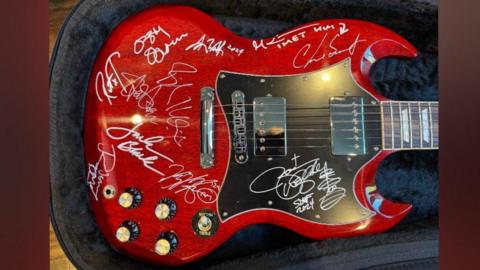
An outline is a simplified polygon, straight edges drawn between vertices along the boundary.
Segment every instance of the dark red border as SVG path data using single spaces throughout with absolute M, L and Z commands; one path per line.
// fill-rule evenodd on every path
M 480 16 L 478 12 L 480 8 L 480 2 L 476 1 L 442 1 L 439 10 L 440 52 L 440 160 L 440 260 L 442 269 L 477 269 L 480 265 L 480 201 L 480 71 L 479 61 L 480 57 Z
M 1 223 L 0 236 L 0 269 L 49 269 L 48 201 L 49 192 L 48 131 L 48 1 L 28 0 L 26 1 L 3 1 L 0 10 L 1 55 L 0 60 L 0 143 L 1 147 L 0 174 L 1 183 L 0 202 Z

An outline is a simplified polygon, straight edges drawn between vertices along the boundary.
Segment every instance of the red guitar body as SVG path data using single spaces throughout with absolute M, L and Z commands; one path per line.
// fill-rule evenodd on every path
M 317 160 L 314 152 L 295 152 L 303 145 L 330 145 L 328 140 L 294 143 L 295 137 L 307 137 L 310 125 L 301 126 L 306 131 L 290 135 L 288 152 L 282 157 L 269 158 L 257 156 L 251 152 L 245 165 L 235 161 L 231 122 L 231 95 L 220 80 L 243 74 L 256 80 L 265 87 L 232 81 L 232 90 L 243 90 L 249 97 L 244 101 L 246 110 L 251 110 L 253 97 L 276 95 L 277 78 L 302 78 L 308 83 L 310 74 L 341 65 L 351 77 L 352 85 L 364 91 L 369 103 L 376 104 L 386 100 L 371 86 L 368 72 L 374 62 L 385 56 L 416 57 L 416 49 L 400 36 L 380 26 L 356 20 L 325 20 L 302 25 L 273 37 L 255 41 L 235 35 L 206 14 L 189 7 L 165 5 L 148 9 L 130 17 L 117 26 L 99 52 L 90 78 L 85 111 L 84 136 L 86 167 L 90 203 L 102 234 L 115 249 L 134 258 L 165 265 L 179 265 L 193 261 L 209 253 L 242 228 L 257 223 L 269 223 L 284 227 L 311 238 L 345 237 L 384 231 L 399 222 L 410 210 L 411 205 L 389 202 L 378 193 L 375 186 L 375 172 L 382 159 L 392 152 L 383 150 L 381 144 L 367 148 L 370 155 L 351 171 L 352 177 L 338 177 L 343 169 L 330 167 L 339 162 L 348 162 L 349 156 L 334 157 L 328 147 L 316 151 L 325 158 Z M 212 166 L 202 167 L 200 160 L 202 124 L 202 90 L 205 86 L 213 89 L 214 129 L 213 133 L 214 159 Z M 322 88 L 303 93 L 299 86 L 288 87 L 287 105 L 299 103 L 291 101 L 301 95 L 321 104 L 328 104 L 329 99 L 317 98 Z M 345 186 L 329 185 L 327 189 L 317 186 L 317 179 L 342 181 Z M 166 219 L 154 211 L 160 202 L 168 206 Z M 201 216 L 209 217 L 203 231 L 198 226 Z M 296 172 L 306 163 L 316 165 L 309 171 Z M 328 81 L 331 75 L 322 75 L 323 81 Z M 317 192 L 308 197 L 310 188 Z M 162 237 L 168 242 L 157 243 Z M 330 193 L 336 190 L 337 198 Z M 255 201 L 257 194 L 262 200 Z

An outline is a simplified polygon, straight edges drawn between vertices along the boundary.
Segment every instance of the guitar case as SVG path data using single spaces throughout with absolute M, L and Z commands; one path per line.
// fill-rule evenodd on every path
M 50 62 L 50 117 L 51 221 L 59 241 L 67 256 L 78 269 L 168 269 L 163 267 L 140 262 L 118 253 L 109 246 L 99 231 L 89 206 L 82 136 L 84 107 L 88 80 L 97 53 L 113 28 L 130 15 L 153 5 L 169 3 L 191 5 L 213 16 L 236 34 L 251 38 L 265 38 L 303 23 L 330 18 L 351 18 L 369 21 L 386 27 L 406 38 L 419 50 L 420 56 L 414 59 L 384 59 L 375 64 L 371 73 L 371 79 L 378 90 L 386 97 L 397 100 L 438 100 L 437 21 L 437 0 L 423 0 L 384 1 L 380 0 L 265 0 L 259 1 L 239 0 L 231 1 L 145 0 L 141 1 L 119 0 L 81 0 L 66 19 L 58 37 Z M 316 241 L 305 238 L 285 229 L 271 225 L 261 224 L 249 227 L 239 232 L 214 252 L 198 261 L 178 268 L 179 269 L 276 269 L 438 269 L 438 151 L 403 151 L 390 156 L 381 165 L 376 176 L 377 185 L 383 195 L 390 200 L 410 203 L 414 208 L 402 222 L 387 232 L 374 235 Z

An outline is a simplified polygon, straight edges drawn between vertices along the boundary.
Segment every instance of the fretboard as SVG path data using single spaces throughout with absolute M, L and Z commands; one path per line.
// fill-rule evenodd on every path
M 399 101 L 389 101 L 381 103 L 382 115 L 382 139 L 383 149 L 389 150 L 428 149 L 438 149 L 439 144 L 438 135 L 438 102 L 421 102 Z

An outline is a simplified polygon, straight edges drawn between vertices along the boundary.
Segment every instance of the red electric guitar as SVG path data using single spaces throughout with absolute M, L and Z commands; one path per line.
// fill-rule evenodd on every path
M 399 222 L 410 209 L 411 205 L 394 203 L 383 198 L 376 189 L 374 176 L 379 163 L 388 155 L 398 150 L 438 149 L 438 102 L 402 102 L 388 100 L 377 93 L 369 81 L 369 70 L 374 62 L 385 56 L 416 57 L 416 48 L 395 33 L 371 23 L 347 19 L 316 21 L 263 40 L 252 40 L 237 36 L 204 13 L 189 7 L 168 5 L 148 9 L 128 18 L 115 29 L 98 54 L 90 79 L 86 103 L 84 133 L 87 179 L 90 203 L 101 231 L 113 248 L 132 257 L 159 264 L 178 265 L 193 261 L 209 253 L 242 228 L 255 223 L 270 223 L 285 227 L 310 238 L 343 237 L 384 231 Z

